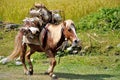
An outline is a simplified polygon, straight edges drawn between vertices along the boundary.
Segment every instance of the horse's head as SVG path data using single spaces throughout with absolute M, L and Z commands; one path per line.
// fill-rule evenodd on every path
M 66 38 L 71 41 L 72 45 L 71 45 L 70 49 L 74 47 L 77 47 L 80 40 L 79 39 L 77 36 L 74 23 L 72 20 L 67 20 L 63 22 L 64 28 L 63 29 L 63 33 L 65 37 Z

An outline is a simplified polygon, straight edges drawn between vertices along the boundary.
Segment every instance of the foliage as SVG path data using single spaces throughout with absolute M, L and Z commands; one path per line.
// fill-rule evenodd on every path
M 83 30 L 92 29 L 98 29 L 107 30 L 112 29 L 110 30 L 120 29 L 120 7 L 117 8 L 110 8 L 112 9 L 108 8 L 103 8 L 101 9 L 97 12 L 93 14 L 87 15 L 89 16 L 84 17 L 81 19 L 79 21 L 77 25 L 79 27 L 77 27 L 79 31 L 79 29 Z

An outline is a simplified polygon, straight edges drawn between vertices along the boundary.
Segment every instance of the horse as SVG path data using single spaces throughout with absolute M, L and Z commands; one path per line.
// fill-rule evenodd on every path
M 19 56 L 20 56 L 24 69 L 24 73 L 28 75 L 32 75 L 33 73 L 33 68 L 32 64 L 30 60 L 30 56 L 35 52 L 37 51 L 40 52 L 45 52 L 48 57 L 50 60 L 50 66 L 47 71 L 46 74 L 49 74 L 52 78 L 56 78 L 56 76 L 53 72 L 54 68 L 56 64 L 55 55 L 56 53 L 59 49 L 62 44 L 65 40 L 70 40 L 72 44 L 71 48 L 76 46 L 79 41 L 79 40 L 76 33 L 75 28 L 74 22 L 72 20 L 68 20 L 64 21 L 59 24 L 55 25 L 56 24 L 50 24 L 51 23 L 52 19 L 51 16 L 51 12 L 46 8 L 42 6 L 43 7 L 37 7 L 40 13 L 40 15 L 44 23 L 42 26 L 47 26 L 42 28 L 39 37 L 40 35 L 39 40 L 38 38 L 40 44 L 32 44 L 24 42 L 23 41 L 23 37 L 25 34 L 26 30 L 30 30 L 29 29 L 29 28 L 34 26 L 41 27 L 40 25 L 38 26 L 36 23 L 36 21 L 34 22 L 35 21 L 31 22 L 35 24 L 27 24 L 25 23 L 24 26 L 25 28 L 26 26 L 27 25 L 27 29 L 25 30 L 23 29 L 19 30 L 19 31 L 15 39 L 15 46 L 13 51 L 11 55 L 4 59 L 4 61 L 5 63 L 18 57 Z M 29 69 L 27 69 L 25 62 L 25 56 L 29 65 Z M 30 50 L 26 53 L 27 48 L 27 44 L 30 48 Z M 30 21 L 32 21 L 31 18 Z M 26 20 L 24 21 L 26 22 Z M 48 24 L 46 23 L 50 23 Z
M 28 75 L 32 75 L 33 73 L 33 66 L 30 59 L 30 56 L 37 51 L 38 52 L 45 52 L 50 61 L 50 65 L 46 73 L 47 74 L 53 78 L 57 78 L 57 77 L 53 72 L 54 68 L 56 64 L 55 56 L 57 51 L 58 51 L 60 47 L 65 40 L 69 40 L 71 42 L 71 46 L 73 46 L 70 48 L 77 46 L 77 45 L 79 42 L 79 38 L 77 36 L 74 23 L 72 20 L 64 20 L 66 21 L 59 23 L 61 24 L 56 25 L 54 24 L 50 24 L 46 25 L 46 27 L 41 31 L 39 39 L 40 44 L 39 45 L 33 44 L 31 44 L 23 42 L 23 32 L 24 34 L 23 30 L 20 30 L 19 35 L 19 36 L 17 35 L 15 39 L 15 41 L 17 44 L 15 46 L 14 53 L 11 54 L 9 58 L 10 59 L 11 57 L 11 60 L 16 58 L 16 57 L 20 56 L 20 58 L 22 62 L 24 69 L 24 73 Z M 27 69 L 25 62 L 25 57 L 29 65 L 29 69 Z M 27 44 L 30 48 L 30 50 L 26 53 L 27 48 Z

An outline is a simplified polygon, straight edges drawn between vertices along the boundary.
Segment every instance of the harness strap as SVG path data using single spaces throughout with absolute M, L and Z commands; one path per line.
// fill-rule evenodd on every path
M 67 46 L 68 42 L 67 38 L 64 39 L 66 40 L 62 43 L 64 43 L 62 47 L 62 51 L 64 51 L 65 47 Z
M 41 36 L 40 34 L 41 40 L 41 46 L 44 48 L 45 47 L 44 40 L 48 30 L 48 28 L 50 24 L 48 23 L 45 27 L 44 26 L 42 31 L 41 32 Z
M 61 46 L 61 51 L 62 53 L 65 49 L 68 43 L 68 41 L 66 37 L 65 40 Z M 58 65 L 60 62 L 60 58 L 61 60 L 62 55 L 58 55 L 59 59 L 58 57 Z M 59 52 L 59 54 L 60 54 L 60 53 Z

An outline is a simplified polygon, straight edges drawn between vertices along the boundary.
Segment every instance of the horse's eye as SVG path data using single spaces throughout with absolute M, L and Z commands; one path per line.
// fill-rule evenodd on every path
M 73 31 L 70 29 L 68 29 L 68 31 Z
M 44 16 L 44 14 L 41 15 Z

